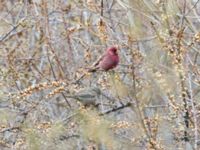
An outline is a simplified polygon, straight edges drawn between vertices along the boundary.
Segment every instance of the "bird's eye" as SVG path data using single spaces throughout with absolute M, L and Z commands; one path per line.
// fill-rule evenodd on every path
M 109 49 L 110 52 L 114 54 L 118 53 L 117 52 L 117 48 L 113 47 Z

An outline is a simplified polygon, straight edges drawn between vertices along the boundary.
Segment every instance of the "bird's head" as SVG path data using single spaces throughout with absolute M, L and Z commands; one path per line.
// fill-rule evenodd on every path
M 118 55 L 117 52 L 117 47 L 113 47 L 115 46 L 111 47 L 107 50 L 109 54 L 114 55 Z

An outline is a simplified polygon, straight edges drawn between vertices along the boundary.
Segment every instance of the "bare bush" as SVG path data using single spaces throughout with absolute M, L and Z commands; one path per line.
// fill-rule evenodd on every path
M 0 86 L 0 149 L 89 149 L 98 149 L 102 150 L 111 149 L 195 149 L 199 149 L 199 117 L 200 65 L 199 52 L 200 34 L 199 30 L 200 24 L 200 0 L 86 0 L 6 0 L 0 0 Z M 106 49 L 113 45 L 119 45 L 120 64 L 112 71 L 104 72 L 88 73 L 87 70 Z M 91 91 L 91 88 L 96 88 L 98 92 Z

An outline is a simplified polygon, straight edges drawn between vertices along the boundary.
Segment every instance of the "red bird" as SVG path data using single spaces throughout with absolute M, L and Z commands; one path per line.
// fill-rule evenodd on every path
M 115 46 L 108 48 L 104 54 L 100 57 L 96 63 L 95 62 L 89 70 L 88 68 L 88 72 L 97 72 L 95 71 L 99 70 L 107 71 L 114 68 L 118 65 L 119 61 L 119 57 L 117 51 L 117 47 L 113 47 Z M 85 73 L 83 74 L 74 82 L 72 83 L 76 83 L 80 81 L 86 74 Z
M 114 68 L 118 65 L 119 61 L 119 57 L 117 52 L 117 48 L 113 46 L 113 47 L 108 48 L 104 54 L 103 53 L 103 57 L 102 55 L 99 60 L 94 64 L 92 69 L 89 69 L 89 72 L 94 72 L 98 70 L 108 71 L 109 70 Z

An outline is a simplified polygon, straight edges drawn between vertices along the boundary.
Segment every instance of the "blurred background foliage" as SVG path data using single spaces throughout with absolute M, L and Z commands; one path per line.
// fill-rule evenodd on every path
M 71 149 L 86 150 L 97 149 L 101 150 L 156 149 L 199 149 L 200 140 L 199 131 L 200 117 L 199 119 L 200 64 L 199 53 L 200 33 L 199 29 L 200 25 L 200 0 L 48 0 L 0 0 L 0 106 L 0 149 L 4 150 L 13 149 L 30 149 L 34 150 L 47 149 Z M 120 65 L 112 71 L 95 73 L 91 74 L 86 71 L 105 50 L 112 45 L 119 45 Z M 99 88 L 100 94 L 88 90 L 93 87 Z M 87 98 L 94 98 L 94 102 L 88 103 Z

